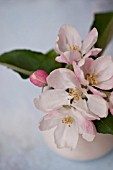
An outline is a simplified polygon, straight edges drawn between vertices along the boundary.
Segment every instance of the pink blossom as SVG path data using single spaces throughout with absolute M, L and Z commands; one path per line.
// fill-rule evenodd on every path
M 46 79 L 48 75 L 44 70 L 38 70 L 36 71 L 30 75 L 30 81 L 35 85 L 39 87 L 44 87 L 47 83 Z
M 73 71 L 70 70 L 65 68 L 59 68 L 61 69 L 57 69 L 50 73 L 50 74 L 47 78 L 47 82 L 48 86 L 54 88 L 50 90 L 48 90 L 40 95 L 36 100 L 35 98 L 35 104 L 38 109 L 42 111 L 47 112 L 58 109 L 59 108 L 66 105 L 70 106 L 74 104 L 72 103 L 76 103 L 76 107 L 78 108 L 78 107 L 82 109 L 83 111 L 82 106 L 83 102 L 79 103 L 81 100 L 85 100 L 87 104 L 89 111 L 90 116 L 94 117 L 94 116 L 102 118 L 102 117 L 106 117 L 108 114 L 108 106 L 106 101 L 100 96 L 92 94 L 87 94 L 87 90 L 81 87 Z
M 87 94 L 87 89 L 81 88 L 79 81 L 74 72 L 68 69 L 64 68 L 53 70 L 47 78 L 47 83 L 49 87 L 49 89 L 43 92 L 39 97 L 34 100 L 35 106 L 40 110 L 48 114 L 45 115 L 41 121 L 39 127 L 42 131 L 57 127 L 56 128 L 54 132 L 54 136 L 55 142 L 58 148 L 67 148 L 74 149 L 76 146 L 78 141 L 79 135 L 80 133 L 84 139 L 88 141 L 92 141 L 94 139 L 96 132 L 96 131 L 95 127 L 91 120 L 99 120 L 100 118 L 107 117 L 108 113 L 108 106 L 106 101 L 100 96 L 92 94 Z
M 55 142 L 58 148 L 66 148 L 75 149 L 78 141 L 79 135 L 80 133 L 84 139 L 88 141 L 92 141 L 94 138 L 96 134 L 96 130 L 94 124 L 89 120 L 85 118 L 79 110 L 74 110 L 76 109 L 67 107 L 69 108 L 62 107 L 62 108 L 53 111 L 46 114 L 40 122 L 39 129 L 42 131 L 48 130 L 52 128 L 55 128 L 54 135 Z
M 96 91 L 92 89 L 95 87 L 96 87 L 103 90 L 108 90 L 113 88 L 113 62 L 111 56 L 102 56 L 100 57 L 95 60 L 91 59 L 92 58 L 87 58 L 84 65 L 81 67 L 83 68 L 81 68 L 84 74 L 84 77 L 79 78 L 80 79 L 84 80 L 84 78 L 88 81 L 89 86 L 92 86 L 91 91 Z M 76 67 L 76 65 L 73 66 Z
M 102 97 L 106 97 L 106 94 L 102 92 L 101 92 L 98 90 L 89 85 L 89 81 L 86 79 L 85 78 L 86 75 L 90 73 L 87 73 L 91 71 L 90 70 L 91 68 L 89 67 L 93 66 L 89 63 L 94 59 L 89 58 L 91 59 L 87 59 L 86 60 L 85 64 L 83 65 L 82 69 L 75 63 L 77 62 L 73 62 L 73 66 L 75 75 L 78 80 L 80 83 L 81 84 L 87 87 L 87 89 L 89 89 L 93 94 L 98 95 Z M 84 74 L 85 71 L 86 74 Z M 89 61 L 88 63 L 87 60 Z M 84 69 L 84 73 L 83 71 Z
M 96 42 L 98 37 L 98 33 L 96 29 L 97 28 L 93 28 L 87 36 L 84 41 L 82 41 L 80 36 L 77 30 L 71 25 L 62 25 L 60 29 L 57 37 L 56 44 L 56 51 L 61 55 L 57 57 L 56 56 L 56 61 L 69 64 L 72 64 L 73 61 L 76 61 L 80 66 L 84 64 L 85 59 L 92 55 L 96 55 L 102 50 L 99 48 L 92 48 Z

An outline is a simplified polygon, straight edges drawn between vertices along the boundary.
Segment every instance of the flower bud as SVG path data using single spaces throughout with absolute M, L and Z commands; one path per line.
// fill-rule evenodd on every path
M 42 87 L 47 84 L 46 77 L 47 79 L 48 74 L 43 70 L 38 70 L 36 71 L 30 75 L 30 81 L 35 85 L 39 87 Z

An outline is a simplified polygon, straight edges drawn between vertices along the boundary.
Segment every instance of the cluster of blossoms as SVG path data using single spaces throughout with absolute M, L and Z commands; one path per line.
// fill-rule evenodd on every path
M 78 140 L 80 134 L 83 138 L 88 141 L 92 141 L 95 137 L 96 133 L 96 129 L 93 120 L 99 120 L 108 116 L 109 109 L 113 115 L 113 93 L 108 95 L 104 92 L 113 88 L 113 62 L 111 56 L 101 56 L 94 60 L 92 56 L 95 56 L 101 52 L 101 48 L 92 48 L 96 42 L 98 37 L 98 33 L 95 27 L 87 36 L 84 41 L 81 41 L 80 35 L 74 27 L 70 25 L 63 25 L 60 29 L 57 37 L 56 44 L 56 50 L 60 55 L 54 59 L 58 62 L 65 63 L 66 66 L 71 65 L 73 69 L 69 69 L 68 67 L 56 69 L 49 74 L 42 70 L 38 70 L 31 75 L 30 79 L 32 83 L 40 87 L 44 87 L 42 93 L 39 97 L 34 100 L 35 106 L 45 114 L 39 125 L 39 129 L 42 131 L 48 130 L 55 127 L 54 136 L 55 142 L 58 148 L 68 148 L 73 149 L 76 147 Z

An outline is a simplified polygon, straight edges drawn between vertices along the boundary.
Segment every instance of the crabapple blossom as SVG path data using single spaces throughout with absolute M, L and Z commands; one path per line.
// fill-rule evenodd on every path
M 52 111 L 45 115 L 41 121 L 40 120 L 39 129 L 42 131 L 48 130 L 52 128 L 55 128 L 54 135 L 54 139 L 56 144 L 58 148 L 66 148 L 75 149 L 78 141 L 79 135 L 80 133 L 84 139 L 88 141 L 92 141 L 94 138 L 96 134 L 96 130 L 94 125 L 91 121 L 84 117 L 85 115 L 85 114 L 83 115 L 81 111 L 76 109 L 72 107 L 62 107 L 62 108 Z M 87 113 L 87 109 L 86 107 L 86 111 Z M 85 110 L 84 111 L 85 113 Z
M 79 100 L 85 100 L 86 102 L 91 115 L 95 115 L 101 118 L 104 117 L 106 117 L 108 114 L 108 106 L 106 101 L 100 96 L 92 94 L 88 94 L 86 89 L 82 88 L 75 76 L 74 72 L 68 69 L 64 68 L 53 70 L 47 78 L 47 85 L 53 89 L 48 90 L 44 92 L 36 99 L 35 100 L 35 104 L 38 109 L 42 111 L 47 112 L 58 109 L 59 108 L 65 105 L 69 105 L 67 106 L 73 105 L 73 103 L 76 103 L 77 107 L 81 108 L 82 110 L 82 102 L 80 106 L 79 102 L 81 101 Z M 78 105 L 79 104 L 79 107 Z
M 96 28 L 93 28 L 90 32 L 86 37 L 84 41 L 82 41 L 80 36 L 77 30 L 71 25 L 66 24 L 62 26 L 61 27 L 58 34 L 56 42 L 56 51 L 61 55 L 57 57 L 56 56 L 56 61 L 59 62 L 70 64 L 72 64 L 74 60 L 75 61 L 77 62 L 79 66 L 83 65 L 85 61 L 85 59 L 89 57 L 89 56 L 93 56 L 98 54 L 102 50 L 99 48 L 92 48 L 96 42 L 98 37 L 98 33 Z
M 84 77 L 80 75 L 80 74 L 78 75 L 79 79 L 81 79 L 83 83 L 84 78 L 88 81 L 89 86 L 92 86 L 92 91 L 94 86 L 95 87 L 96 87 L 103 90 L 109 90 L 113 88 L 113 61 L 111 57 L 112 56 L 102 56 L 100 57 L 95 60 L 94 60 L 91 58 L 87 58 L 84 64 L 81 69 L 82 69 L 84 76 Z M 75 67 L 77 66 L 75 65 L 74 65 Z

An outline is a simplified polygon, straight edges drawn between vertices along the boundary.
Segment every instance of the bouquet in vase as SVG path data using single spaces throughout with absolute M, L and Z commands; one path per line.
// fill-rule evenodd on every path
M 28 78 L 29 76 L 31 82 L 35 85 L 42 88 L 42 93 L 38 97 L 34 99 L 34 103 L 37 108 L 45 114 L 39 123 L 39 130 L 44 131 L 54 128 L 54 141 L 58 148 L 66 148 L 75 149 L 77 145 L 78 141 L 80 135 L 89 142 L 93 141 L 95 137 L 97 132 L 107 134 L 113 134 L 113 61 L 112 57 L 108 54 L 101 54 L 105 49 L 110 41 L 113 34 L 113 13 L 105 13 L 103 14 L 96 14 L 95 19 L 92 26 L 90 31 L 83 41 L 75 27 L 69 24 L 65 24 L 60 27 L 56 40 L 55 46 L 55 50 L 52 50 L 45 54 L 28 50 L 16 50 L 2 54 L 0 57 L 0 64 L 4 65 L 12 69 L 20 74 L 22 78 Z

